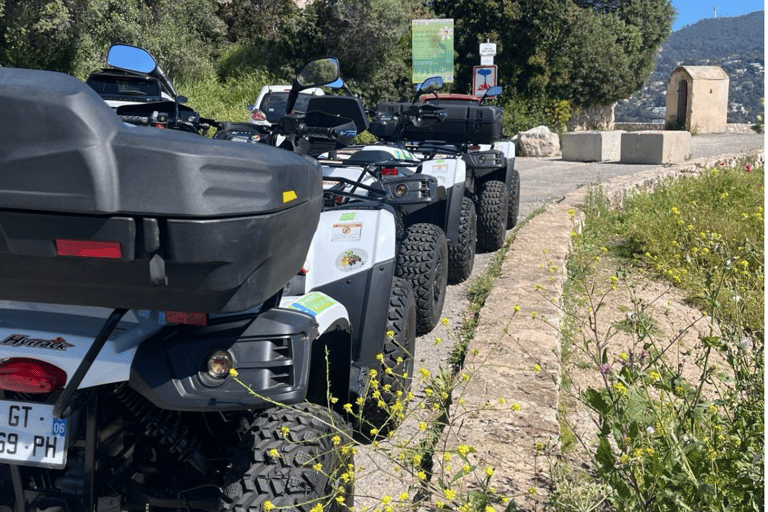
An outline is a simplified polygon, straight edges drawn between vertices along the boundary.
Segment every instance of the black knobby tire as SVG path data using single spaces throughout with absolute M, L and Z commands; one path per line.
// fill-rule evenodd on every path
M 447 268 L 448 251 L 446 238 L 442 229 L 436 225 L 424 223 L 418 223 L 407 228 L 405 236 L 398 248 L 396 267 L 396 275 L 405 279 L 412 286 L 416 301 L 416 335 L 424 335 L 431 331 L 438 323 L 444 304 L 448 273 Z
M 513 170 L 512 178 L 509 187 L 509 200 L 507 224 L 507 229 L 511 229 L 517 225 L 519 212 L 520 200 L 520 176 L 518 170 Z
M 477 206 L 478 228 L 478 246 L 485 251 L 496 251 L 504 245 L 508 212 L 508 191 L 505 183 L 495 180 L 490 180 L 483 183 L 480 187 Z
M 414 354 L 416 342 L 416 304 L 414 294 L 410 284 L 404 279 L 394 276 L 390 296 L 387 320 L 387 332 L 383 335 L 382 358 L 375 377 L 377 385 L 372 387 L 364 403 L 361 428 L 361 433 L 365 438 L 373 439 L 396 428 L 400 422 L 397 412 L 392 409 L 398 401 L 404 404 L 407 393 L 410 389 L 414 365 Z M 370 435 L 371 428 L 378 430 L 378 435 Z M 381 395 L 377 398 L 373 394 L 377 389 Z
M 477 232 L 477 217 L 473 200 L 463 196 L 462 201 L 458 236 L 456 242 L 448 245 L 448 281 L 452 284 L 460 283 L 466 280 L 471 275 L 473 267 L 476 248 Z
M 247 433 L 241 442 L 223 484 L 223 490 L 219 503 L 219 511 L 261 512 L 267 500 L 282 512 L 308 512 L 319 502 L 325 510 L 338 511 L 347 509 L 335 500 L 340 495 L 345 504 L 351 504 L 352 489 L 344 487 L 340 476 L 347 470 L 346 465 L 352 462 L 351 450 L 342 449 L 351 439 L 351 430 L 341 417 L 325 408 L 313 404 L 305 403 L 287 407 L 275 407 L 258 412 Z M 322 465 L 318 471 L 312 467 L 317 464 Z M 281 430 L 284 426 L 288 429 L 285 434 Z

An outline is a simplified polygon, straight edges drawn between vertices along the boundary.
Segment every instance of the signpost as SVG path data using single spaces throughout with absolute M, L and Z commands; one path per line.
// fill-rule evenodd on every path
M 412 20 L 412 83 L 419 84 L 428 78 L 440 75 L 445 83 L 453 83 L 453 54 L 454 50 L 453 43 L 453 19 L 433 19 L 429 20 Z
M 497 85 L 497 66 L 493 65 L 489 66 L 475 66 L 473 69 L 473 82 L 472 91 L 474 95 L 482 96 L 487 89 Z

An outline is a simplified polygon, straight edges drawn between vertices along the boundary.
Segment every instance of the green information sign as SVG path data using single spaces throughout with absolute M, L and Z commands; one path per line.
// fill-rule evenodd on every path
M 422 83 L 425 79 L 440 75 L 445 83 L 453 83 L 453 36 L 454 28 L 453 19 L 434 19 L 430 20 L 412 20 L 412 60 L 413 64 L 412 77 L 412 83 Z

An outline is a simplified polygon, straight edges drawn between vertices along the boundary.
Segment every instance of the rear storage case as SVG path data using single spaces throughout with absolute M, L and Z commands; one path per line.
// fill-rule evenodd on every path
M 317 161 L 266 145 L 212 140 L 191 133 L 125 125 L 95 92 L 74 77 L 52 72 L 0 67 L 0 235 L 0 299 L 107 307 L 202 312 L 235 312 L 257 306 L 280 290 L 301 268 L 319 219 L 322 202 L 322 172 Z
M 428 140 L 433 141 L 442 141 L 452 143 L 462 143 L 489 144 L 501 139 L 503 109 L 497 106 L 485 105 L 481 106 L 467 102 L 467 105 L 429 103 L 435 107 L 439 107 L 446 110 L 447 117 L 444 121 L 425 127 L 419 128 L 412 126 L 407 127 L 402 134 L 407 141 L 419 142 Z M 384 114 L 396 114 L 407 110 L 412 104 L 401 102 L 382 102 L 377 105 L 377 113 Z M 378 129 L 378 127 L 372 127 L 371 131 Z M 386 119 L 386 115 L 381 117 Z

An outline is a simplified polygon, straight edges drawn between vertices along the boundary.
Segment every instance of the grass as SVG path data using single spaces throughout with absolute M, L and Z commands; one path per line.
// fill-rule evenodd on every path
M 580 443 L 591 459 L 592 471 L 586 481 L 577 481 L 557 463 L 552 471 L 554 482 L 549 504 L 554 511 L 591 510 L 607 498 L 612 510 L 633 511 L 690 510 L 756 510 L 763 504 L 764 330 L 764 170 L 744 161 L 730 169 L 723 166 L 702 171 L 698 176 L 663 180 L 652 192 L 632 193 L 619 208 L 611 209 L 601 189 L 592 190 L 584 209 L 585 217 L 580 235 L 573 238 L 574 248 L 568 262 L 568 278 L 564 292 L 563 365 L 588 371 L 593 383 L 575 399 L 596 418 L 597 444 Z M 663 333 L 658 320 L 670 313 L 663 303 L 647 303 L 638 293 L 650 280 L 681 293 L 690 306 L 701 311 L 694 321 L 702 324 L 697 340 L 682 342 L 687 327 Z M 561 411 L 563 445 L 578 447 L 578 437 L 568 420 L 575 402 L 571 399 Z M 630 340 L 636 351 L 625 350 L 613 361 L 608 352 L 617 348 L 613 337 Z M 679 363 L 669 364 L 667 357 L 678 358 L 684 353 L 695 371 L 683 376 Z M 625 318 L 597 328 L 609 311 Z M 598 494 L 585 492 L 597 485 L 610 489 Z M 614 302 L 622 296 L 629 296 L 627 305 Z M 585 497 L 577 506 L 571 498 L 577 495 Z

